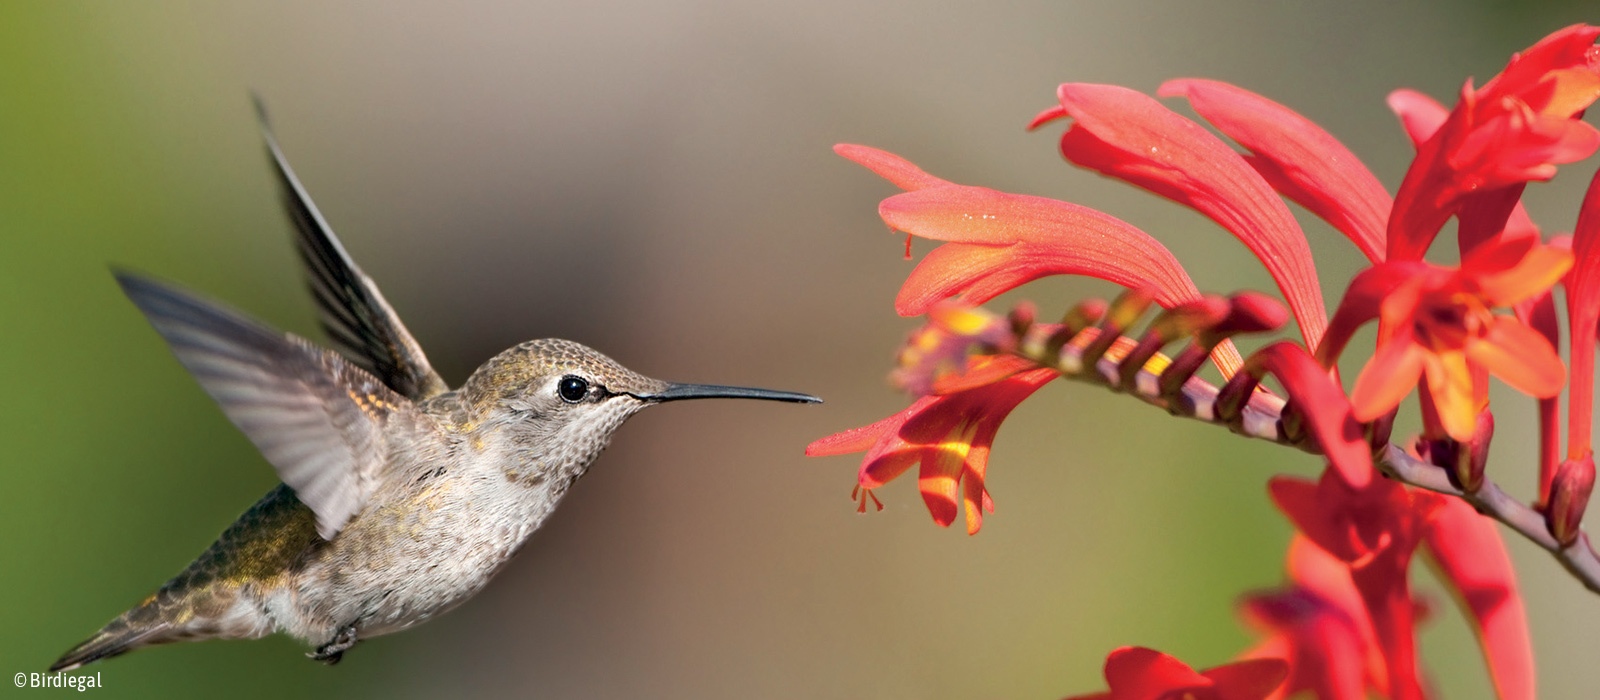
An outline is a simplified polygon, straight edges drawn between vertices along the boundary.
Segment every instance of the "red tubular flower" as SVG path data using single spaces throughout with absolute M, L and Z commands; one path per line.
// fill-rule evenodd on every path
M 903 474 L 909 467 L 920 464 L 918 487 L 935 522 L 944 527 L 953 522 L 959 509 L 965 512 L 968 535 L 981 529 L 983 514 L 994 509 L 985 484 L 988 453 L 1001 423 L 1018 404 L 1058 375 L 1051 369 L 1035 369 L 983 386 L 946 395 L 923 397 L 901 412 L 873 424 L 828 436 L 811 443 L 806 450 L 808 457 L 867 451 L 858 475 L 858 486 L 864 499 L 875 489 Z
M 1289 667 L 1282 659 L 1270 658 L 1249 659 L 1197 672 L 1172 656 L 1145 647 L 1121 647 L 1109 654 L 1103 669 L 1110 691 L 1074 697 L 1067 700 L 1167 700 L 1171 698 L 1182 698 L 1195 700 L 1263 700 L 1271 696 L 1276 688 L 1282 685 Z
M 1429 426 L 1432 434 L 1441 432 L 1460 442 L 1470 441 L 1488 388 L 1475 379 L 1473 367 L 1489 371 L 1522 392 L 1541 398 L 1559 394 L 1565 380 L 1565 368 L 1544 336 L 1511 316 L 1493 315 L 1490 309 L 1509 306 L 1547 291 L 1571 267 L 1571 254 L 1555 246 L 1542 246 L 1531 238 L 1493 240 L 1471 253 L 1458 268 L 1446 268 L 1418 261 L 1390 261 L 1371 268 L 1356 277 L 1336 313 L 1318 359 L 1330 366 L 1358 327 L 1373 318 L 1382 318 L 1377 350 L 1358 378 L 1351 398 L 1357 420 L 1370 421 L 1392 410 L 1423 377 L 1440 426 Z
M 1384 230 L 1392 199 L 1377 178 L 1341 143 L 1316 124 L 1281 104 L 1228 83 L 1197 79 L 1182 79 L 1165 82 L 1156 94 L 1166 97 L 1184 95 L 1197 113 L 1251 152 L 1245 159 L 1278 192 L 1310 210 L 1348 237 L 1372 263 L 1382 262 L 1385 254 Z
M 1463 217 L 1463 229 L 1498 231 L 1518 198 L 1498 191 L 1553 177 L 1558 165 L 1586 158 L 1600 146 L 1600 131 L 1578 119 L 1585 108 L 1600 96 L 1600 51 L 1594 46 L 1600 28 L 1577 24 L 1553 34 L 1511 59 L 1504 71 L 1477 90 L 1469 80 L 1463 88 L 1459 104 L 1420 149 L 1399 190 L 1388 223 L 1389 260 L 1420 260 L 1446 220 L 1479 202 L 1475 222 Z
M 1538 237 L 1539 231 L 1528 216 L 1520 200 L 1522 189 L 1519 185 L 1494 191 L 1492 196 L 1474 199 L 1469 195 L 1468 200 L 1476 202 L 1476 206 L 1464 208 L 1461 214 L 1462 222 L 1457 248 L 1464 254 L 1493 236 L 1520 237 Z M 1402 124 L 1414 146 L 1420 149 L 1434 135 L 1450 116 L 1450 110 L 1430 97 L 1412 90 L 1401 89 L 1391 93 L 1387 101 L 1392 110 L 1400 117 Z M 1509 218 L 1503 221 L 1498 218 L 1507 202 L 1514 202 Z
M 1269 492 L 1279 508 L 1308 539 L 1346 563 L 1369 616 L 1386 665 L 1389 697 L 1404 700 L 1421 699 L 1414 631 L 1414 609 L 1407 576 L 1411 556 L 1424 535 L 1431 516 L 1446 498 L 1428 492 L 1412 491 L 1385 479 L 1373 480 L 1366 489 L 1352 489 L 1328 469 L 1317 483 L 1290 477 L 1274 477 L 1269 483 Z
M 1289 477 L 1275 477 L 1268 486 L 1274 501 L 1306 538 L 1345 564 L 1370 619 L 1374 636 L 1386 665 L 1390 697 L 1420 697 L 1415 665 L 1414 612 L 1406 574 L 1410 558 L 1418 546 L 1426 543 L 1446 584 L 1452 588 L 1477 633 L 1499 696 L 1504 700 L 1532 699 L 1534 678 L 1526 616 L 1511 563 L 1495 523 L 1479 515 L 1464 502 L 1379 479 L 1360 491 L 1349 487 L 1329 471 L 1316 483 Z M 1336 580 L 1337 576 L 1324 572 L 1320 580 Z
M 1240 601 L 1240 616 L 1265 636 L 1260 643 L 1243 653 L 1240 658 L 1283 658 L 1290 664 L 1289 678 L 1270 699 L 1279 700 L 1307 690 L 1320 700 L 1365 700 L 1368 689 L 1380 692 L 1387 686 L 1385 666 L 1361 598 L 1351 578 L 1348 565 L 1298 534 L 1292 541 L 1287 558 L 1288 587 L 1282 590 L 1248 595 Z
M 1067 83 L 1058 88 L 1059 105 L 1040 113 L 1030 125 L 1031 129 L 1058 118 L 1072 117 L 1073 123 L 1059 141 L 1061 152 L 1070 162 L 1130 183 L 1199 211 L 1233 233 L 1260 259 L 1279 286 L 1299 324 L 1308 347 L 1314 347 L 1326 326 L 1326 312 L 1308 244 L 1286 205 L 1266 181 L 1240 155 L 1200 125 L 1172 112 L 1148 96 L 1119 86 Z

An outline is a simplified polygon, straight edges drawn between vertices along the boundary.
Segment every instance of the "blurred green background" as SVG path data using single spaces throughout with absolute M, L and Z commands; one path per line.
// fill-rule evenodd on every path
M 857 460 L 802 458 L 809 439 L 884 416 L 906 403 L 882 379 L 911 321 L 895 317 L 890 302 L 910 267 L 874 212 L 893 188 L 829 152 L 838 141 L 892 149 L 946 179 L 1088 203 L 1139 225 L 1169 245 L 1207 291 L 1272 286 L 1240 244 L 1194 213 L 1064 165 L 1049 134 L 1022 130 L 1062 81 L 1116 82 L 1149 92 L 1169 76 L 1227 79 L 1292 105 L 1346 141 L 1392 188 L 1411 154 L 1382 99 L 1403 85 L 1449 99 L 1469 74 L 1485 80 L 1516 50 L 1583 16 L 1579 3 L 1218 2 L 894 3 L 556 2 L 511 3 L 7 3 L 0 7 L 0 356 L 10 388 L 1 404 L 0 672 L 35 671 L 176 572 L 275 481 L 271 471 L 176 363 L 106 274 L 112 262 L 186 284 L 286 329 L 318 337 L 247 99 L 252 88 L 268 99 L 285 150 L 356 259 L 374 276 L 447 379 L 457 382 L 489 355 L 529 337 L 568 336 L 656 377 L 801 389 L 825 396 L 823 407 L 699 403 L 652 410 L 633 420 L 557 515 L 483 594 L 453 613 L 406 633 L 365 642 L 335 669 L 308 662 L 287 638 L 155 648 L 97 666 L 112 697 L 479 696 L 706 698 L 1047 698 L 1099 689 L 1102 658 L 1116 645 L 1153 645 L 1200 667 L 1222 663 L 1252 640 L 1231 611 L 1239 592 L 1276 584 L 1289 530 L 1263 494 L 1269 474 L 1317 472 L 1313 457 L 1235 438 L 1078 384 L 1046 390 L 1010 418 L 993 453 L 990 484 L 999 509 L 976 538 L 932 526 L 909 479 L 884 489 L 885 512 L 857 517 L 848 498 Z M 1587 697 L 1600 683 L 1594 652 L 1600 605 L 1540 552 L 1514 541 L 1547 697 Z M 1433 679 L 1448 698 L 1490 697 L 1468 626 L 1438 593 L 1441 611 L 1422 639 Z M 1495 476 L 1526 493 L 1533 445 L 1525 403 L 1502 394 Z M 1534 217 L 1551 230 L 1570 230 L 1590 163 L 1530 191 Z M 1304 216 L 1331 301 L 1358 266 L 1354 248 Z M 1105 285 L 1049 279 L 1023 291 L 1049 314 Z M 1419 587 L 1438 591 L 1419 565 Z

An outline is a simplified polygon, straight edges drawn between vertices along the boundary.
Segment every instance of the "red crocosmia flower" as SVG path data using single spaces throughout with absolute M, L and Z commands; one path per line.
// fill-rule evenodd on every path
M 1504 71 L 1477 90 L 1469 80 L 1463 88 L 1458 105 L 1419 150 L 1400 187 L 1388 223 L 1389 260 L 1420 260 L 1445 222 L 1480 200 L 1474 213 L 1482 222 L 1463 221 L 1463 228 L 1497 231 L 1516 202 L 1523 183 L 1551 179 L 1557 166 L 1586 158 L 1600 148 L 1600 131 L 1580 120 L 1583 111 L 1600 96 L 1600 49 L 1594 47 L 1600 28 L 1578 24 L 1553 34 L 1511 59 Z M 1513 192 L 1496 192 L 1511 187 Z
M 1488 390 L 1475 376 L 1475 369 L 1490 372 L 1524 393 L 1541 398 L 1555 396 L 1563 387 L 1566 369 L 1545 336 L 1511 316 L 1493 314 L 1490 309 L 1509 306 L 1546 292 L 1571 267 L 1572 254 L 1558 247 L 1538 244 L 1534 237 L 1492 240 L 1468 255 L 1459 268 L 1442 267 L 1419 261 L 1391 261 L 1369 268 L 1354 279 L 1330 325 L 1329 333 L 1318 353 L 1320 361 L 1331 366 L 1357 327 L 1374 318 L 1382 319 L 1377 350 L 1359 376 L 1351 397 L 1356 419 L 1369 422 L 1395 408 L 1421 378 L 1426 378 L 1426 392 L 1440 426 L 1429 426 L 1432 435 L 1441 432 L 1462 443 L 1471 439 Z
M 1314 347 L 1326 326 L 1326 312 L 1307 240 L 1283 200 L 1243 157 L 1199 124 L 1178 115 L 1146 95 L 1120 86 L 1070 83 L 1058 87 L 1059 105 L 1041 112 L 1030 125 L 1031 129 L 1058 118 L 1069 117 L 1074 121 L 1059 141 L 1062 154 L 1071 162 L 1140 187 L 1201 212 L 1234 234 L 1260 259 L 1278 285 L 1297 320 L 1307 347 Z
M 1308 689 L 1320 700 L 1365 700 L 1368 688 L 1380 692 L 1387 686 L 1385 666 L 1362 600 L 1352 581 L 1348 565 L 1300 535 L 1292 540 L 1287 559 L 1289 586 L 1282 590 L 1246 595 L 1239 604 L 1242 618 L 1265 636 L 1262 641 L 1242 654 L 1241 658 L 1283 658 L 1289 663 L 1290 673 L 1286 683 L 1271 696 L 1271 700 L 1279 700 Z
M 1387 667 L 1383 677 L 1394 681 L 1391 698 L 1420 697 L 1415 674 L 1414 609 L 1406 577 L 1409 560 L 1418 546 L 1425 545 L 1437 564 L 1442 579 L 1452 589 L 1478 635 L 1495 686 L 1502 699 L 1531 699 L 1534 695 L 1533 657 L 1526 616 L 1512 565 L 1496 525 L 1459 500 L 1408 488 L 1387 480 L 1374 480 L 1367 489 L 1352 489 L 1328 470 L 1319 482 L 1277 476 L 1268 484 L 1273 500 L 1306 538 L 1344 564 L 1370 620 L 1372 633 Z M 1295 583 L 1314 588 L 1325 599 L 1342 600 L 1337 574 L 1310 558 L 1297 564 L 1291 556 L 1291 568 L 1300 570 Z M 1317 566 L 1323 573 L 1306 576 Z M 1347 597 L 1342 609 L 1353 610 Z
M 1484 196 L 1468 196 L 1468 202 L 1459 213 L 1461 224 L 1458 236 L 1458 249 L 1464 253 L 1472 250 L 1489 238 L 1495 236 L 1508 237 L 1539 236 L 1539 230 L 1529 217 L 1520 199 L 1522 187 L 1518 185 L 1492 191 Z M 1396 113 L 1414 146 L 1420 149 L 1438 130 L 1450 116 L 1450 110 L 1430 97 L 1416 91 L 1401 89 L 1391 93 L 1387 101 L 1392 110 Z M 1507 202 L 1513 203 L 1509 218 L 1502 218 Z
M 1279 508 L 1307 538 L 1349 565 L 1352 579 L 1369 614 L 1375 636 L 1385 661 L 1390 697 L 1405 700 L 1421 698 L 1414 633 L 1415 613 L 1406 573 L 1413 553 L 1424 536 L 1431 517 L 1446 498 L 1430 492 L 1414 491 L 1387 480 L 1373 480 L 1364 490 L 1352 488 L 1328 469 L 1317 483 L 1283 475 L 1269 481 L 1269 492 Z
M 1123 647 L 1112 651 L 1108 656 L 1103 670 L 1110 691 L 1074 697 L 1067 700 L 1262 700 L 1271 696 L 1288 675 L 1288 664 L 1281 659 L 1271 658 L 1248 659 L 1198 672 L 1170 655 L 1144 647 Z
M 985 485 L 988 454 L 1000 425 L 1015 407 L 1058 374 L 1052 369 L 1034 369 L 990 384 L 950 394 L 920 398 L 908 408 L 877 423 L 828 436 L 811 443 L 805 451 L 808 456 L 826 456 L 867 450 L 858 477 L 859 499 L 871 496 L 870 491 L 900 476 L 913 465 L 920 465 L 918 487 L 935 522 L 944 527 L 953 522 L 959 509 L 964 510 L 968 534 L 975 534 L 980 529 L 984 512 L 993 512 L 993 504 Z

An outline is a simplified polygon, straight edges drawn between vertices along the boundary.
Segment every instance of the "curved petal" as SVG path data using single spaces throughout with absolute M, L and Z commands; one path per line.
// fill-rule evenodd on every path
M 1217 700 L 1261 700 L 1268 697 L 1278 688 L 1283 685 L 1289 674 L 1289 664 L 1281 658 L 1259 658 L 1235 662 L 1203 671 L 1202 675 L 1212 681 Z
M 886 151 L 865 146 L 852 144 L 836 144 L 833 149 L 835 153 L 865 167 L 904 190 L 915 190 L 927 187 L 949 185 L 954 184 L 931 175 L 905 159 Z
M 843 431 L 815 440 L 806 447 L 805 456 L 830 456 L 858 452 L 869 449 L 883 437 L 897 432 L 906 420 L 935 401 L 935 397 L 925 397 L 915 401 L 912 405 L 901 411 L 871 424 Z
M 1057 91 L 1064 113 L 1075 120 L 1060 141 L 1062 154 L 1076 164 L 1128 182 L 1200 211 L 1234 234 L 1258 257 L 1274 278 L 1297 319 L 1307 346 L 1314 346 L 1326 327 L 1326 312 L 1308 244 L 1284 202 L 1241 156 L 1198 124 L 1172 112 L 1149 96 L 1117 86 L 1067 83 Z
M 1484 368 L 1512 387 L 1535 398 L 1549 398 L 1558 395 L 1566 384 L 1566 370 L 1559 357 L 1544 335 L 1510 316 L 1497 316 L 1494 323 L 1484 337 L 1468 345 L 1466 349 L 1467 359 Z
M 880 204 L 880 215 L 892 228 L 925 238 L 971 244 L 1005 245 L 1031 243 L 1029 250 L 1044 255 L 1014 258 L 1011 262 L 1030 279 L 1062 272 L 1091 275 L 1133 288 L 1148 287 L 1157 290 L 1159 298 L 1175 303 L 1198 298 L 1198 292 L 1184 269 L 1163 245 L 1132 225 L 1093 209 L 1052 199 L 1005 193 L 978 187 L 954 186 L 931 188 L 890 197 Z M 1035 274 L 1030 269 L 1048 260 L 1074 262 Z
M 1113 651 L 1107 658 L 1104 668 L 1104 674 L 1113 697 L 1120 698 L 1158 698 L 1177 691 L 1209 687 L 1213 685 L 1211 681 L 1174 657 L 1152 649 L 1141 647 L 1123 647 Z
M 1556 246 L 1538 244 L 1537 237 L 1521 238 L 1502 238 L 1489 241 L 1469 253 L 1461 268 L 1462 275 L 1469 277 L 1478 288 L 1480 296 L 1491 306 L 1498 307 L 1510 306 L 1548 291 L 1566 275 L 1573 265 L 1574 257 L 1572 252 Z M 1498 256 L 1500 260 L 1484 260 Z
M 1352 411 L 1357 421 L 1371 421 L 1394 409 L 1412 390 L 1421 376 L 1428 353 L 1416 343 L 1409 332 L 1402 332 L 1380 346 L 1359 375 L 1351 396 Z
M 926 449 L 923 456 L 918 481 L 918 488 L 930 513 L 937 524 L 945 528 L 952 523 L 957 513 L 959 484 L 971 444 L 971 438 L 977 427 L 975 422 L 965 422 L 950 432 L 940 443 Z
M 1442 126 L 1449 116 L 1449 110 L 1443 105 L 1426 94 L 1410 89 L 1397 89 L 1388 95 L 1387 104 L 1400 119 L 1403 127 L 1414 146 L 1419 146 L 1430 138 Z
M 1351 407 L 1342 390 L 1322 367 L 1300 346 L 1289 341 L 1278 341 L 1252 355 L 1246 367 L 1259 366 L 1278 377 L 1294 403 L 1306 417 L 1318 443 L 1338 474 L 1351 486 L 1359 489 L 1368 486 L 1374 474 L 1370 451 L 1361 426 L 1352 415 Z
M 1179 268 L 1171 278 L 1136 246 L 1114 250 L 1102 255 L 1076 248 L 1027 242 L 1004 246 L 950 243 L 931 251 L 907 278 L 896 299 L 896 312 L 903 316 L 923 315 L 936 303 L 957 294 L 968 304 L 981 304 L 1028 281 L 1059 274 L 1083 275 L 1105 280 L 1131 289 L 1148 288 L 1157 290 L 1156 302 L 1166 308 L 1202 298 L 1191 280 Z
M 1280 193 L 1303 206 L 1341 231 L 1374 263 L 1383 261 L 1385 226 L 1392 199 L 1377 178 L 1343 144 L 1313 122 L 1285 106 L 1254 93 L 1223 82 L 1195 79 L 1166 81 L 1156 92 L 1162 96 L 1186 96 L 1197 113 L 1255 155 L 1247 161 Z
M 1512 563 L 1495 522 L 1477 513 L 1470 505 L 1458 499 L 1446 499 L 1434 515 L 1425 535 L 1425 542 L 1445 584 L 1453 589 L 1477 635 L 1499 698 L 1503 700 L 1530 700 L 1535 697 L 1534 659 L 1527 619 Z
M 1572 246 L 1576 261 L 1566 283 L 1568 298 L 1567 311 L 1571 336 L 1569 356 L 1572 367 L 1572 392 L 1569 397 L 1569 458 L 1578 459 L 1589 452 L 1592 428 L 1596 331 L 1600 321 L 1600 173 L 1596 174 L 1586 193 L 1573 234 Z
M 1459 442 L 1466 443 L 1471 440 L 1476 429 L 1478 407 L 1474 392 L 1473 374 L 1465 353 L 1460 351 L 1443 351 L 1423 354 L 1424 373 L 1429 398 L 1433 401 L 1440 423 L 1449 436 Z

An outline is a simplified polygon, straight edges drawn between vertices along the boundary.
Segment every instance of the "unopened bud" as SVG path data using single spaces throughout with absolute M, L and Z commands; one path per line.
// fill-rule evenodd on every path
M 1594 484 L 1595 466 L 1592 454 L 1581 459 L 1564 461 L 1558 466 L 1551 485 L 1550 500 L 1545 513 L 1549 531 L 1564 548 L 1576 540 L 1584 513 Z
M 1036 307 L 1031 301 L 1021 301 L 1009 313 L 1007 318 L 1010 323 L 1012 335 L 1018 338 L 1025 337 L 1034 324 L 1036 317 Z
M 1378 454 L 1388 446 L 1392 438 L 1393 427 L 1397 411 L 1392 409 L 1368 424 L 1367 429 L 1367 434 L 1369 445 L 1374 454 Z
M 1255 292 L 1239 292 L 1229 298 L 1230 312 L 1222 321 L 1213 325 L 1201 335 L 1201 344 L 1209 349 L 1220 343 L 1223 339 L 1240 334 L 1251 334 L 1272 331 L 1282 327 L 1287 319 L 1287 313 L 1282 304 L 1272 297 Z
M 1455 478 L 1459 486 L 1467 493 L 1475 493 L 1482 487 L 1489 449 L 1494 432 L 1494 418 L 1491 412 L 1483 410 L 1478 415 L 1472 441 L 1460 446 L 1455 465 Z
M 1262 376 L 1260 369 L 1251 367 L 1247 364 L 1228 381 L 1218 392 L 1214 413 L 1217 421 L 1234 427 L 1241 418 L 1243 410 L 1261 382 Z

